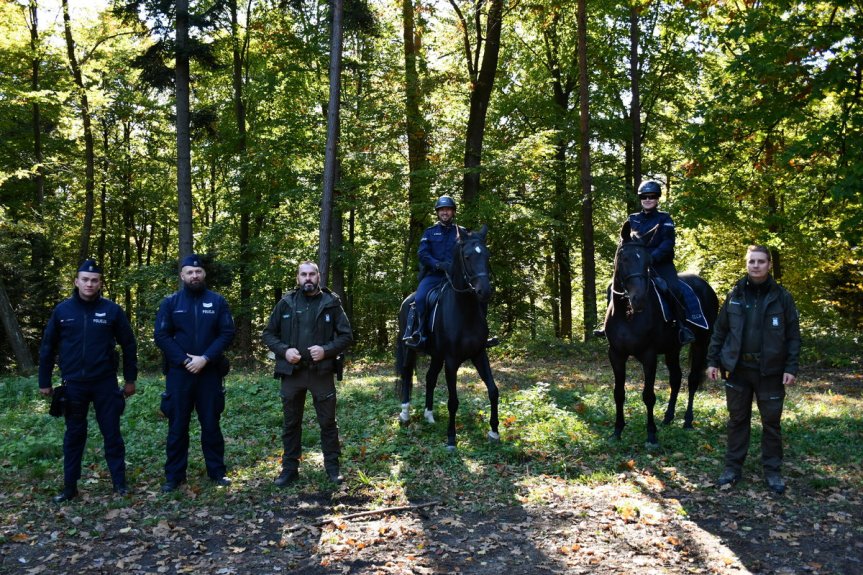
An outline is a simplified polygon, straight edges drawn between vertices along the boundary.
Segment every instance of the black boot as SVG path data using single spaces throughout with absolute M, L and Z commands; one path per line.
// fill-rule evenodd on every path
M 65 484 L 62 492 L 53 498 L 54 503 L 62 503 L 76 498 L 78 494 L 77 485 L 73 483 L 74 484 Z

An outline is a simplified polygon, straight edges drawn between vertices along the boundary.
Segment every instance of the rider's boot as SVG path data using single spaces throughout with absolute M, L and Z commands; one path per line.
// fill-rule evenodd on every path
M 695 336 L 691 329 L 686 324 L 686 314 L 680 305 L 674 305 L 675 311 L 676 321 L 679 327 L 678 337 L 679 343 L 683 346 L 687 345 L 695 341 Z
M 411 302 L 406 321 L 405 331 L 402 337 L 405 346 L 411 349 L 416 349 L 420 347 L 424 341 L 424 339 L 421 328 L 422 322 L 416 311 L 415 302 Z

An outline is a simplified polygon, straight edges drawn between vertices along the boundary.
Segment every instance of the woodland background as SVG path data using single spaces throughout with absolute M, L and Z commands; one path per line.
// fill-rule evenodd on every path
M 5 334 L 0 351 L 6 370 L 29 371 L 52 306 L 69 294 L 76 264 L 88 255 L 105 263 L 106 295 L 125 307 L 137 331 L 144 365 L 158 365 L 151 329 L 159 300 L 177 287 L 177 254 L 190 249 L 210 256 L 209 282 L 230 301 L 240 332 L 231 352 L 240 363 L 254 365 L 264 354 L 257 334 L 279 295 L 293 284 L 298 261 L 318 258 L 321 214 L 331 223 L 329 285 L 342 295 L 355 331 L 355 355 L 390 351 L 398 303 L 416 284 L 416 244 L 438 194 L 452 194 L 459 203 L 458 222 L 471 228 L 488 223 L 496 292 L 491 309 L 492 332 L 517 341 L 579 341 L 588 338 L 601 315 L 620 223 L 638 208 L 634 191 L 641 180 L 654 176 L 665 184 L 661 208 L 672 213 L 678 228 L 677 268 L 701 273 L 721 295 L 742 274 L 744 245 L 763 242 L 775 253 L 775 276 L 795 294 L 808 338 L 857 336 L 863 323 L 863 110 L 863 15 L 859 2 L 710 1 L 630 2 L 547 0 L 345 0 L 341 70 L 340 127 L 332 216 L 322 202 L 329 91 L 331 5 L 313 0 L 197 0 L 174 2 L 147 0 L 111 4 L 70 0 L 0 0 L 0 310 Z

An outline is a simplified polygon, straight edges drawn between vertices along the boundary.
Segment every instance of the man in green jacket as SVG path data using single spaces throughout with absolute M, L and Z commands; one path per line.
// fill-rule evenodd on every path
M 768 488 L 779 495 L 785 492 L 785 483 L 781 475 L 783 452 L 780 421 L 785 397 L 785 387 L 794 383 L 798 369 L 800 345 L 799 315 L 791 294 L 771 277 L 772 261 L 769 250 L 763 246 L 748 246 L 746 260 L 747 276 L 741 279 L 729 293 L 717 319 L 708 352 L 708 377 L 714 381 L 721 375 L 725 381 L 727 406 L 729 414 L 725 468 L 718 481 L 719 486 L 736 484 L 742 478 L 742 467 L 749 448 L 753 396 L 757 402 L 763 428 L 761 446 L 764 477 Z
M 338 369 L 338 356 L 352 344 L 351 326 L 337 295 L 321 287 L 318 266 L 308 260 L 299 265 L 296 288 L 285 294 L 275 307 L 262 334 L 262 339 L 275 356 L 275 377 L 281 379 L 281 395 L 283 407 L 283 446 L 282 471 L 274 483 L 281 488 L 298 480 L 299 459 L 302 451 L 301 437 L 306 391 L 311 393 L 321 431 L 321 441 L 325 469 L 330 480 L 338 485 L 344 480 L 340 472 L 340 449 L 336 410 L 336 391 L 334 377 Z

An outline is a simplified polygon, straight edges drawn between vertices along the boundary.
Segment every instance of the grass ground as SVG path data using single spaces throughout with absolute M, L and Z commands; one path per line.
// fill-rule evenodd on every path
M 814 361 L 802 370 L 799 385 L 790 390 L 783 419 L 789 489 L 785 497 L 772 497 L 760 483 L 757 421 L 743 483 L 730 491 L 711 485 L 722 466 L 725 414 L 723 393 L 717 384 L 705 384 L 695 401 L 696 429 L 684 432 L 681 420 L 660 429 L 660 448 L 647 449 L 639 370 L 631 361 L 626 406 L 627 424 L 622 441 L 610 441 L 614 417 L 610 372 L 601 346 L 531 351 L 496 348 L 492 364 L 501 393 L 501 444 L 487 442 L 488 403 L 483 385 L 472 370 L 461 371 L 457 453 L 445 451 L 446 389 L 442 383 L 436 394 L 436 424 L 428 425 L 421 419 L 423 388 L 415 385 L 411 426 L 404 428 L 397 424 L 398 401 L 389 364 L 353 360 L 338 391 L 345 485 L 337 490 L 325 481 L 313 408 L 307 403 L 301 481 L 285 491 L 271 485 L 279 470 L 281 414 L 277 382 L 261 372 L 231 374 L 226 381 L 228 400 L 223 422 L 232 487 L 223 490 L 207 483 L 197 442 L 192 442 L 188 485 L 176 494 L 160 494 L 166 422 L 158 411 L 161 376 L 144 376 L 123 417 L 132 497 L 112 497 L 97 428 L 92 422 L 79 500 L 59 508 L 49 501 L 61 486 L 63 421 L 51 418 L 32 378 L 0 379 L 0 572 L 51 573 L 309 572 L 410 573 L 454 572 L 499 573 L 503 565 L 513 572 L 862 573 L 863 450 L 858 449 L 863 435 L 863 381 L 858 363 L 823 369 Z M 355 520 L 339 519 L 349 513 L 410 505 L 428 506 Z M 669 388 L 661 371 L 656 412 L 664 410 Z

